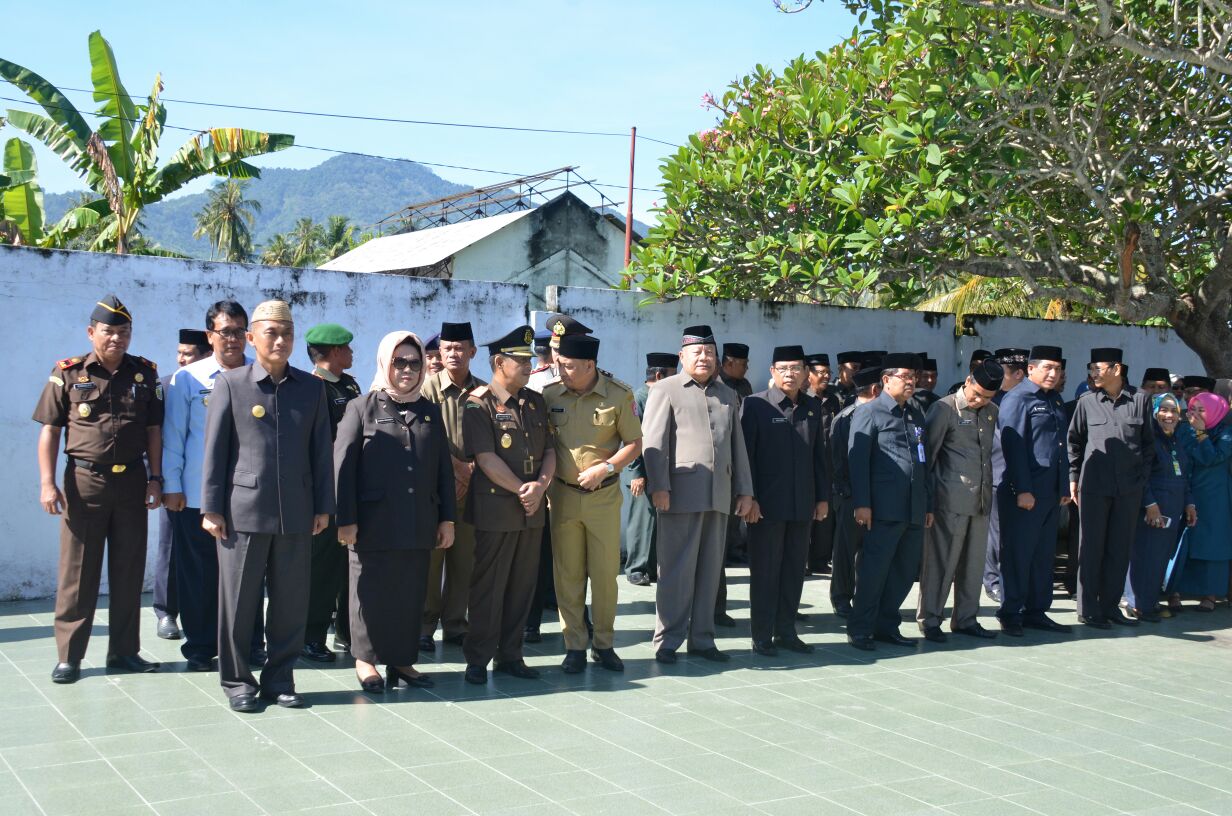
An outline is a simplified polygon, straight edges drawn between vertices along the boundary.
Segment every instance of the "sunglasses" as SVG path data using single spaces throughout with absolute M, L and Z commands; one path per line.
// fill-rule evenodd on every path
M 413 372 L 421 371 L 423 367 L 423 361 L 419 358 L 395 357 L 392 360 L 392 364 L 395 371 L 402 371 L 409 370 Z

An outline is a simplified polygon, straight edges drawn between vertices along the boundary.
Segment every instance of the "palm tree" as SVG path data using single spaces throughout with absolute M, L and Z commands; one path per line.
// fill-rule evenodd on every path
M 294 266 L 294 253 L 285 233 L 274 234 L 268 243 L 260 258 L 262 264 L 273 266 Z
M 243 198 L 246 182 L 229 179 L 209 189 L 207 203 L 196 215 L 196 228 L 193 234 L 194 239 L 208 236 L 214 256 L 230 262 L 243 262 L 250 258 L 253 251 L 252 228 L 256 214 L 262 210 L 260 202 Z
M 332 260 L 353 249 L 356 245 L 354 234 L 357 228 L 355 225 L 351 224 L 346 216 L 333 215 L 329 217 L 324 229 L 320 261 L 327 261 Z
M 325 230 L 321 225 L 317 224 L 310 218 L 299 218 L 287 238 L 292 250 L 292 265 L 298 267 L 313 266 L 320 261 L 322 246 L 325 236 Z

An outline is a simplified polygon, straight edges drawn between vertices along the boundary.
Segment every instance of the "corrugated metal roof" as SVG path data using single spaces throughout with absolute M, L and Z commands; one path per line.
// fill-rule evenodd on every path
M 531 213 L 533 209 L 514 212 L 401 234 L 373 239 L 319 267 L 323 269 L 353 272 L 380 272 L 418 268 L 433 265 L 447 258 Z

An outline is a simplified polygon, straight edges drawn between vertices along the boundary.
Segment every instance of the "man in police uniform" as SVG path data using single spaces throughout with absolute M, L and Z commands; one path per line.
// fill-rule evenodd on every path
M 801 346 L 778 346 L 772 351 L 771 388 L 748 396 L 741 404 L 741 421 L 754 487 L 754 500 L 749 520 L 750 602 L 753 651 L 771 657 L 781 648 L 808 654 L 814 648 L 800 639 L 795 628 L 813 523 L 828 516 L 830 491 L 825 435 L 824 410 L 819 400 L 805 393 L 805 356 Z
M 152 606 L 158 621 L 156 633 L 158 637 L 171 640 L 182 639 L 182 633 L 177 624 L 179 605 L 175 572 L 174 533 L 174 520 L 165 504 L 159 513 L 159 538 L 153 577 L 153 601 Z M 195 329 L 180 329 L 176 355 L 177 370 L 206 357 L 212 352 L 206 333 Z M 166 374 L 159 381 L 165 398 L 173 374 Z
M 947 638 L 940 628 L 951 586 L 955 592 L 950 631 L 981 638 L 996 636 L 978 624 L 980 589 L 986 553 L 988 515 L 992 502 L 992 454 L 998 408 L 989 402 L 999 389 L 1004 372 L 998 364 L 986 358 L 971 374 L 960 391 L 937 400 L 926 416 L 927 456 L 935 503 L 935 526 L 925 540 L 921 569 L 917 619 L 926 640 L 943 643 Z
M 916 371 L 921 368 L 917 355 L 897 352 L 883 357 L 882 393 L 853 412 L 848 454 L 854 514 L 857 525 L 867 530 L 857 569 L 856 587 L 847 629 L 849 644 L 863 650 L 873 650 L 874 640 L 911 647 L 915 641 L 900 634 L 900 608 L 918 576 L 924 532 L 933 523 L 931 482 L 928 478 L 924 418 L 911 402 Z
M 107 667 L 137 672 L 155 672 L 160 666 L 139 657 L 140 595 L 144 578 L 149 510 L 157 509 L 161 500 L 161 429 L 164 407 L 155 364 L 129 354 L 132 318 L 126 307 L 112 294 L 95 304 L 86 333 L 93 348 L 87 355 L 61 360 L 52 370 L 32 417 L 42 425 L 38 442 L 40 502 L 47 513 L 61 516 L 60 557 L 54 623 L 58 660 L 51 677 L 55 683 L 75 683 L 88 644 L 96 608 L 105 547 L 108 558 L 109 594 Z M 57 487 L 55 475 L 62 428 L 65 438 L 64 493 Z
M 1109 624 L 1136 625 L 1137 621 L 1124 615 L 1118 607 L 1124 588 L 1139 517 L 1143 514 L 1142 495 L 1155 458 L 1151 398 L 1126 384 L 1120 348 L 1092 348 L 1089 369 L 1095 387 L 1079 399 L 1068 432 L 1070 497 L 1080 508 L 1081 535 L 1078 556 L 1078 614 L 1087 625 L 1107 629 Z M 1158 516 L 1158 505 L 1146 506 L 1146 517 Z
M 850 616 L 855 588 L 855 573 L 857 557 L 862 548 L 865 528 L 856 524 L 851 501 L 851 488 L 848 455 L 852 416 L 858 407 L 875 399 L 881 392 L 881 369 L 877 367 L 862 368 L 853 375 L 852 382 L 856 399 L 852 404 L 842 409 L 831 424 L 828 441 L 831 460 L 832 506 L 831 516 L 835 518 L 835 534 L 830 583 L 830 600 L 836 614 L 845 618 Z
M 336 654 L 325 646 L 326 634 L 332 621 L 335 630 L 334 645 L 341 649 L 349 648 L 348 550 L 339 546 L 336 525 L 332 524 L 313 537 L 311 557 L 311 575 L 308 612 L 302 657 L 317 662 L 336 662 Z M 331 429 L 331 439 L 336 438 L 338 425 L 350 400 L 360 396 L 361 390 L 355 379 L 345 371 L 353 366 L 352 332 L 338 324 L 326 323 L 311 327 L 305 335 L 308 356 L 314 365 L 313 374 L 324 382 Z
M 1016 637 L 1022 636 L 1024 627 L 1056 632 L 1070 632 L 1070 627 L 1051 620 L 1046 614 L 1052 605 L 1052 578 L 1056 547 L 1059 507 L 1069 502 L 1066 445 L 1067 423 L 1062 397 L 1054 390 L 1060 378 L 1062 351 L 1059 347 L 1037 346 L 1030 351 L 1026 382 L 1006 393 L 999 407 L 994 454 L 994 481 L 1001 533 L 1000 570 L 1003 599 L 997 614 L 1003 633 Z
M 700 325 L 684 329 L 680 358 L 683 371 L 658 383 L 650 392 L 643 429 L 647 485 L 658 513 L 660 535 L 658 542 L 660 572 L 656 595 L 656 629 L 653 641 L 659 663 L 675 664 L 677 650 L 687 639 L 689 652 L 711 661 L 726 661 L 730 657 L 715 647 L 714 607 L 723 566 L 728 513 L 748 517 L 752 508 L 752 483 L 744 437 L 740 429 L 738 396 L 718 379 L 716 344 L 710 326 Z
M 469 600 L 469 627 L 463 643 L 466 682 L 481 685 L 487 682 L 487 664 L 495 658 L 495 671 L 530 680 L 540 675 L 523 660 L 523 630 L 534 590 L 540 551 L 539 541 L 545 522 L 545 495 L 555 471 L 555 455 L 543 397 L 525 386 L 530 373 L 532 329 L 523 325 L 487 345 L 492 371 L 492 383 L 473 389 L 466 397 L 462 420 L 465 455 L 476 464 L 466 504 L 466 514 L 475 531 L 475 557 Z
M 219 590 L 219 677 L 233 711 L 252 712 L 259 709 L 258 697 L 286 708 L 303 707 L 304 699 L 295 692 L 293 669 L 303 646 L 311 568 L 311 537 L 325 529 L 335 508 L 334 476 L 328 407 L 322 380 L 289 365 L 295 337 L 291 309 L 284 301 L 268 301 L 256 306 L 247 338 L 256 353 L 255 363 L 218 374 L 207 411 L 202 479 L 202 525 L 218 542 Z M 268 654 L 259 683 L 246 661 L 263 580 L 269 585 L 266 627 Z
M 645 460 L 640 455 L 621 472 L 622 488 L 628 491 L 622 514 L 622 549 L 625 554 L 625 574 L 629 583 L 639 586 L 650 586 L 657 577 L 657 558 L 656 549 L 657 517 L 646 488 Z M 651 352 L 646 355 L 646 382 L 634 392 L 634 411 L 639 419 L 644 416 L 649 391 L 657 382 L 676 373 L 679 360 L 676 354 Z
M 465 453 L 462 437 L 464 408 L 468 394 L 486 383 L 471 372 L 471 363 L 477 352 L 471 323 L 444 322 L 439 333 L 443 370 L 427 376 L 421 392 L 423 397 L 441 407 L 455 477 L 457 508 L 454 545 L 447 549 L 433 549 L 430 554 L 428 584 L 419 647 L 422 652 L 433 652 L 435 648 L 433 637 L 439 621 L 444 643 L 462 645 L 468 626 L 467 607 L 470 594 L 475 545 L 474 527 L 466 519 L 466 499 L 475 465 Z
M 588 578 L 591 586 L 593 637 L 592 659 L 610 671 L 623 671 L 623 664 L 613 647 L 619 565 L 621 491 L 618 484 L 620 471 L 641 454 L 641 425 L 634 409 L 632 389 L 596 367 L 599 341 L 591 336 L 570 335 L 562 337 L 556 352 L 557 369 L 562 381 L 546 387 L 543 395 L 552 427 L 556 454 L 556 472 L 549 491 L 551 515 L 554 581 L 566 652 L 562 668 L 567 673 L 577 673 L 585 669 L 587 638 L 584 616 Z

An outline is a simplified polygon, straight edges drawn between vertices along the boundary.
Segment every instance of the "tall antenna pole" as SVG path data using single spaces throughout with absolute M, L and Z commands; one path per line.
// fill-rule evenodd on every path
M 628 194 L 627 196 L 624 256 L 624 266 L 628 268 L 631 258 L 631 249 L 633 216 L 632 218 L 634 183 L 634 165 L 636 146 L 636 126 L 631 128 Z

